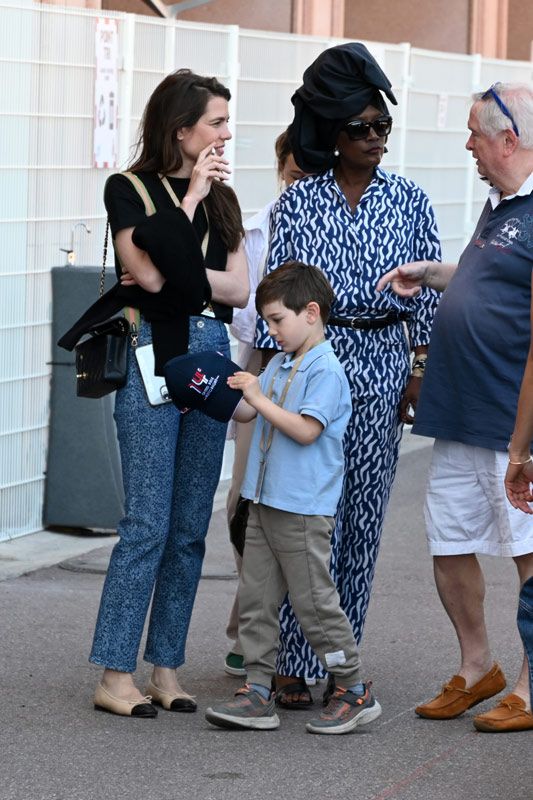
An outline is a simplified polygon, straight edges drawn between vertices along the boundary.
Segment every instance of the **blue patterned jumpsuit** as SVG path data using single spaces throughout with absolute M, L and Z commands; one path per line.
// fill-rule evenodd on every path
M 337 583 L 342 607 L 352 624 L 357 641 L 361 640 L 386 508 L 396 469 L 401 431 L 398 407 L 410 373 L 409 348 L 427 344 L 437 300 L 436 292 L 425 289 L 416 298 L 404 300 L 388 290 L 378 295 L 374 288 L 380 276 L 397 265 L 416 260 L 440 260 L 440 246 L 433 211 L 425 194 L 415 183 L 377 168 L 373 179 L 353 213 L 331 170 L 296 182 L 282 194 L 273 211 L 267 272 L 293 259 L 320 267 L 331 282 L 336 298 L 331 314 L 344 317 L 381 315 L 389 311 L 407 310 L 411 315 L 407 324 L 410 342 L 406 338 L 403 324 L 395 324 L 379 330 L 364 331 L 332 326 L 325 330 L 348 377 L 352 392 L 353 412 L 345 437 L 346 474 L 332 541 L 332 573 Z M 294 616 L 288 601 L 281 609 L 281 632 L 278 672 L 283 675 L 322 677 L 323 673 Z M 256 343 L 259 348 L 276 347 L 260 321 Z

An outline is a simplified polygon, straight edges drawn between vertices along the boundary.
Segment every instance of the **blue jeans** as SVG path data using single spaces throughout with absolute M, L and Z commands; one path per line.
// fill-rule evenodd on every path
M 518 628 L 522 639 L 528 660 L 529 666 L 530 692 L 530 702 L 533 702 L 533 576 L 524 583 L 520 592 L 517 619 Z
M 212 505 L 220 474 L 227 426 L 193 410 L 183 415 L 170 403 L 153 408 L 149 405 L 133 352 L 130 347 L 127 384 L 116 395 L 115 418 L 121 455 L 125 498 L 125 515 L 118 527 L 119 540 L 113 550 L 103 590 L 90 659 L 93 663 L 122 672 L 135 672 L 139 647 L 150 599 L 152 604 L 144 659 L 158 666 L 175 668 L 184 663 L 186 639 L 205 552 L 205 539 L 212 511 Z M 216 320 L 205 317 L 192 317 L 190 323 L 189 351 L 216 350 L 229 357 L 229 342 L 225 326 Z M 141 322 L 139 345 L 151 342 L 151 325 Z

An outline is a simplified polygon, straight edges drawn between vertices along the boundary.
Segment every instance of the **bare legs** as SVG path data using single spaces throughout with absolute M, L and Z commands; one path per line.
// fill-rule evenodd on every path
M 434 556 L 434 572 L 437 589 L 442 603 L 456 631 L 461 651 L 461 665 L 458 674 L 465 678 L 466 686 L 470 687 L 489 671 L 493 663 L 486 629 L 484 613 L 485 581 L 477 557 L 473 554 L 452 556 Z M 528 666 L 525 654 L 522 668 L 514 692 L 525 700 L 530 708 Z M 533 574 L 533 553 L 515 558 L 521 584 Z
M 464 677 L 468 688 L 475 683 L 488 672 L 493 663 L 486 629 L 484 613 L 485 581 L 478 560 L 474 554 L 451 556 L 434 556 L 434 572 L 437 589 L 442 603 L 456 631 L 461 651 L 461 665 L 458 674 Z

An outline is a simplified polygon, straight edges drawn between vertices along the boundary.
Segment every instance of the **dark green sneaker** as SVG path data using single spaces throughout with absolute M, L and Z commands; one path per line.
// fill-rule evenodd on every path
M 225 659 L 224 666 L 224 671 L 231 676 L 239 677 L 243 677 L 247 674 L 245 669 L 243 656 L 229 651 Z
M 337 687 L 319 717 L 306 724 L 306 728 L 308 732 L 320 734 L 342 734 L 350 732 L 359 726 L 368 724 L 380 716 L 382 712 L 381 707 L 371 692 L 371 681 L 365 684 L 365 693 L 361 696 L 343 688 Z
M 274 699 L 266 700 L 256 691 L 245 685 L 237 692 L 233 701 L 208 708 L 205 715 L 207 721 L 219 727 L 235 729 L 246 729 L 271 730 L 279 727 L 280 722 L 275 710 Z

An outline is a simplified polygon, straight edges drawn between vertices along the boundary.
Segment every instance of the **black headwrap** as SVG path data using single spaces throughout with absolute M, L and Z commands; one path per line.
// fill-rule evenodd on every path
M 318 172 L 333 166 L 334 160 L 333 152 L 340 129 L 346 120 L 364 110 L 368 105 L 372 105 L 387 114 L 387 106 L 379 91 L 384 92 L 392 103 L 396 105 L 397 101 L 391 90 L 391 83 L 367 48 L 362 43 L 352 42 L 327 49 L 304 71 L 303 84 L 295 93 L 291 99 L 295 109 L 294 118 L 289 128 L 289 138 L 296 163 L 304 172 Z

